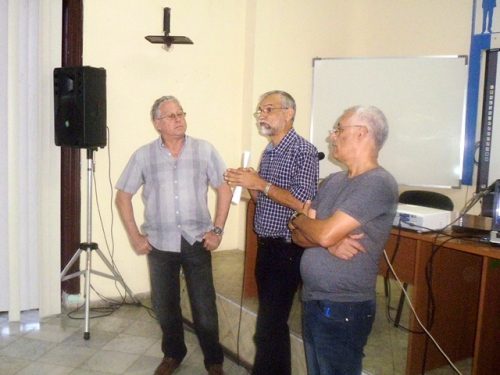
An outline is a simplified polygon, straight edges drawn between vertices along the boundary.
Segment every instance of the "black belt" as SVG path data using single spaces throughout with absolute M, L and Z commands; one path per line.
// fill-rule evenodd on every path
M 288 244 L 292 242 L 291 239 L 289 239 L 285 237 L 264 237 L 258 236 L 258 241 L 265 243 L 282 243 L 280 244 L 286 243 Z

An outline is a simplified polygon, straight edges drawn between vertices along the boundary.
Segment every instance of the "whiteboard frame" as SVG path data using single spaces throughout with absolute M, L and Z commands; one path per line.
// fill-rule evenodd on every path
M 493 121 L 491 129 L 491 138 L 489 143 L 490 153 L 488 160 L 488 175 L 487 186 L 494 184 L 497 179 L 500 179 L 500 94 L 499 90 L 500 80 L 500 49 L 493 49 L 497 55 L 497 62 L 495 80 L 495 88 L 493 108 Z M 485 114 L 480 113 L 484 118 Z M 482 101 L 486 100 L 484 97 Z

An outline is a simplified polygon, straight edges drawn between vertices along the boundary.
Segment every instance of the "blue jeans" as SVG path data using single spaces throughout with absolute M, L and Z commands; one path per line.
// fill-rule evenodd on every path
M 300 282 L 300 260 L 304 249 L 283 239 L 259 238 L 255 272 L 259 302 L 255 336 L 256 352 L 252 371 L 252 375 L 291 375 L 291 367 L 290 333 L 288 324 L 288 320 L 294 296 Z
M 222 348 L 219 342 L 218 318 L 216 306 L 216 298 L 212 274 L 211 253 L 203 248 L 201 242 L 195 242 L 192 246 L 182 238 L 180 253 L 164 251 L 153 249 L 148 256 L 148 262 L 150 274 L 152 304 L 163 333 L 162 340 L 162 349 L 164 356 L 174 358 L 180 361 L 185 357 L 187 350 L 184 339 L 183 319 L 180 304 L 180 268 L 182 267 L 185 277 L 193 318 L 195 332 L 198 338 L 204 357 L 205 368 L 212 364 L 222 364 L 224 359 Z
M 303 302 L 303 337 L 308 371 L 308 375 L 361 375 L 362 368 L 363 349 L 366 343 L 374 321 L 376 308 L 375 301 L 353 302 L 340 303 L 323 300 L 315 300 Z

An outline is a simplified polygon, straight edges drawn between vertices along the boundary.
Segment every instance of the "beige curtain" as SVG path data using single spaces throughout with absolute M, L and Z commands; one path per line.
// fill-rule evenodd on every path
M 9 320 L 16 321 L 20 320 L 20 311 L 38 308 L 42 317 L 60 312 L 60 156 L 60 150 L 54 145 L 53 106 L 53 69 L 59 65 L 61 60 L 61 0 L 0 0 L 0 115 L 1 119 L 0 140 L 0 311 L 9 311 Z

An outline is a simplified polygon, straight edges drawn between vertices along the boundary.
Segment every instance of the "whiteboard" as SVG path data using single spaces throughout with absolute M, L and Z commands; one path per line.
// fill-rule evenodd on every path
M 375 105 L 385 113 L 389 124 L 389 137 L 379 155 L 379 163 L 394 175 L 399 184 L 414 186 L 459 187 L 461 179 L 465 121 L 465 106 L 467 75 L 467 60 L 465 56 L 433 56 L 427 57 L 383 58 L 333 58 L 313 60 L 313 78 L 312 111 L 310 138 L 319 151 L 329 155 L 329 147 L 327 141 L 328 133 L 344 110 L 354 105 Z M 320 177 L 323 178 L 333 172 L 341 170 L 340 166 L 325 158 L 320 164 Z

